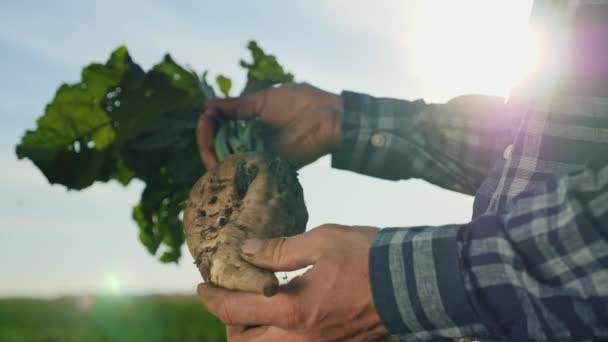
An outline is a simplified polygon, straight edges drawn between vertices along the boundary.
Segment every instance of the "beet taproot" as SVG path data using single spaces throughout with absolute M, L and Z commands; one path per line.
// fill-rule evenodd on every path
M 277 292 L 279 284 L 273 272 L 261 269 L 248 263 L 241 257 L 240 246 L 245 239 L 252 238 L 266 239 L 298 234 L 305 231 L 308 215 L 303 196 L 303 190 L 298 180 L 296 171 L 287 161 L 258 152 L 248 152 L 228 156 L 214 168 L 210 170 L 198 180 L 192 188 L 183 219 L 187 245 L 203 278 L 207 282 L 227 289 L 247 291 L 271 296 Z

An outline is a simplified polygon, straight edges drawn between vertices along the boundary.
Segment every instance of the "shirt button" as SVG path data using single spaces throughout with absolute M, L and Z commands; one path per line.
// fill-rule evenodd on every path
M 510 159 L 512 155 L 513 145 L 511 144 L 506 147 L 503 153 L 503 157 L 505 160 L 509 160 Z
M 377 148 L 381 148 L 385 146 L 386 142 L 386 140 L 385 136 L 379 133 L 375 133 L 377 134 L 373 134 L 371 138 L 371 145 Z

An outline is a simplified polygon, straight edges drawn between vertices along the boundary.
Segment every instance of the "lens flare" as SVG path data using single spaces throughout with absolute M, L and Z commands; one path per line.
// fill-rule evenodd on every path
M 104 292 L 108 294 L 117 295 L 118 295 L 122 294 L 122 290 L 121 281 L 118 275 L 114 274 L 108 274 L 105 276 L 104 283 Z
M 447 2 L 436 0 L 428 0 L 419 3 L 415 10 L 414 20 L 408 38 L 408 46 L 407 63 L 419 83 L 423 97 L 432 100 L 445 101 L 455 96 L 471 93 L 481 93 L 491 95 L 507 95 L 511 88 L 529 76 L 538 62 L 539 46 L 537 36 L 528 28 L 532 1 L 500 1 L 478 0 Z

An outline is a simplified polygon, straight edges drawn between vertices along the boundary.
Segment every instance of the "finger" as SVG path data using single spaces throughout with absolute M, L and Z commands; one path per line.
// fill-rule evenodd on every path
M 246 339 L 246 341 L 251 342 L 282 342 L 286 341 L 293 342 L 314 341 L 319 339 L 310 339 L 305 336 L 293 331 L 288 331 L 277 327 L 271 326 L 264 330 L 263 333 L 254 335 L 250 338 Z
M 255 117 L 262 112 L 265 92 L 260 92 L 254 94 L 242 97 L 209 100 L 206 104 L 207 110 L 214 112 L 228 119 L 246 119 Z
M 198 122 L 196 132 L 196 140 L 201 159 L 207 170 L 213 168 L 217 163 L 214 148 L 214 140 L 217 123 L 216 116 L 207 111 L 201 115 Z
M 292 331 L 287 331 L 277 327 L 271 326 L 242 327 L 240 326 L 227 326 L 227 337 L 230 342 L 238 342 L 242 341 L 253 342 L 279 342 L 288 341 L 292 342 L 305 341 L 310 341 L 304 336 Z
M 272 152 L 279 155 L 287 159 L 298 169 L 307 164 L 322 156 L 326 150 L 329 150 L 318 137 L 317 135 L 309 133 L 319 130 L 314 125 L 305 121 L 301 121 L 291 129 L 280 131 L 275 143 L 268 149 Z
M 251 341 L 255 339 L 263 336 L 269 328 L 268 326 L 248 326 L 230 325 L 226 325 L 226 334 L 230 342 Z
M 254 239 L 246 240 L 241 247 L 241 256 L 250 263 L 259 267 L 273 271 L 291 271 L 303 268 L 307 266 L 312 265 L 321 257 L 323 250 L 322 245 L 322 241 L 317 235 L 307 232 L 302 234 L 290 237 L 284 237 L 264 240 Z
M 296 303 L 298 296 L 292 292 L 280 292 L 271 297 L 267 297 L 257 294 L 247 292 L 233 291 L 224 289 L 207 284 L 199 284 L 197 291 L 202 304 L 206 307 L 208 311 L 216 316 L 223 322 L 228 325 L 258 326 L 263 325 L 268 325 L 284 327 L 290 327 L 296 322 L 298 317 L 296 309 L 299 307 Z

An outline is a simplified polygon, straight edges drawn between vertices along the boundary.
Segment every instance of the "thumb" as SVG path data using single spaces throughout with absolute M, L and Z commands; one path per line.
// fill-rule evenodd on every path
M 261 112 L 263 103 L 262 104 L 263 95 L 259 93 L 254 94 L 242 97 L 219 99 L 213 99 L 208 101 L 205 105 L 207 111 L 218 114 L 222 117 L 229 119 L 246 119 L 255 117 Z
M 292 271 L 300 269 L 313 264 L 318 260 L 321 255 L 321 251 L 320 244 L 312 239 L 310 234 L 305 233 L 291 237 L 284 237 L 264 240 L 254 239 L 245 240 L 241 247 L 241 255 L 245 260 L 254 265 L 272 271 Z

